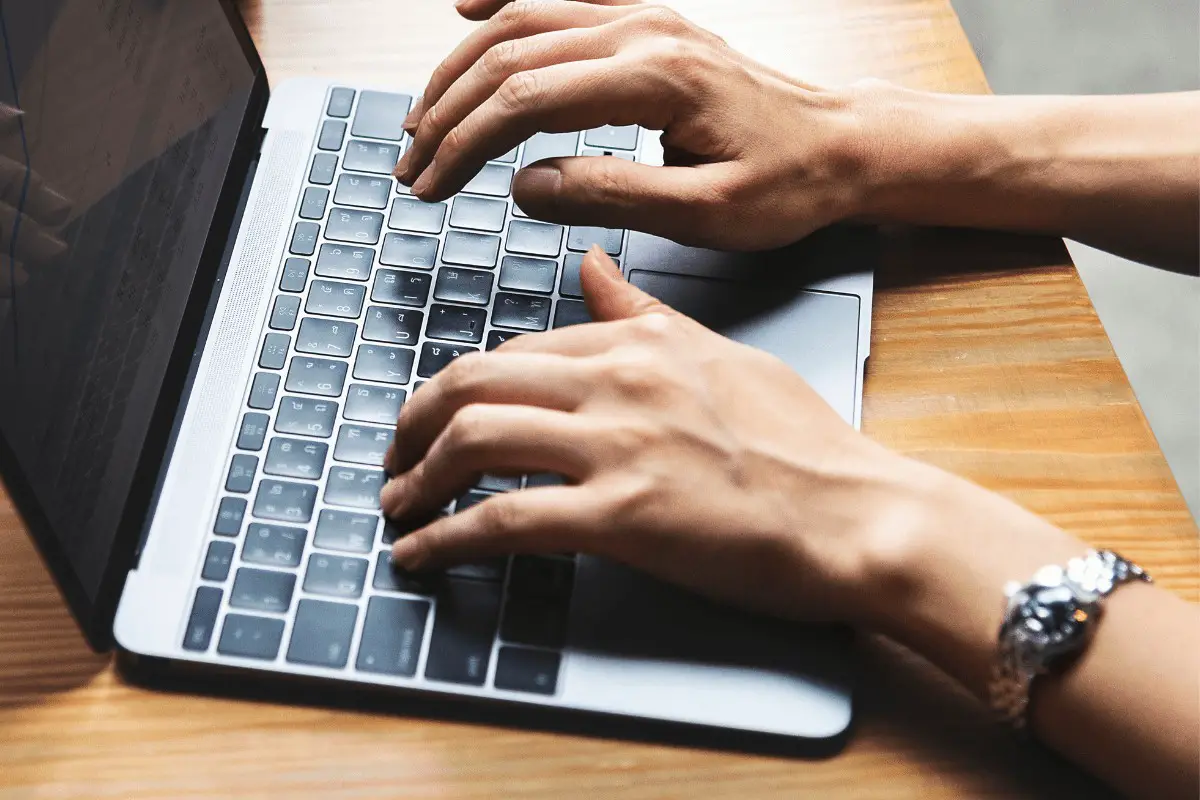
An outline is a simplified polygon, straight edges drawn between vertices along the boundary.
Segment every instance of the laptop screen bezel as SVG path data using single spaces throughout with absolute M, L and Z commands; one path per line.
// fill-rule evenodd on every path
M 189 368 L 201 334 L 212 291 L 232 229 L 245 180 L 257 156 L 270 91 L 265 68 L 234 0 L 215 0 L 227 19 L 253 73 L 249 103 L 239 129 L 231 159 L 200 256 L 193 289 L 188 298 L 179 329 L 124 506 L 110 553 L 95 597 L 89 597 L 54 532 L 46 514 L 5 437 L 0 430 L 0 476 L 35 545 L 90 646 L 98 652 L 113 648 L 113 617 L 150 508 L 162 463 L 166 456 L 175 418 L 182 401 Z

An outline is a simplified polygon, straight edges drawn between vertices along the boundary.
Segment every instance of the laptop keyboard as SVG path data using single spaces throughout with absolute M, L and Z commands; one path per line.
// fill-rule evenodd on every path
M 547 224 L 529 219 L 511 201 L 514 170 L 547 157 L 578 155 L 634 157 L 640 132 L 634 127 L 538 136 L 485 166 L 461 194 L 444 203 L 423 203 L 390 176 L 407 142 L 400 126 L 411 104 L 408 96 L 338 87 L 330 92 L 268 317 L 206 549 L 182 647 L 233 657 L 545 695 L 556 693 L 575 565 L 569 556 L 503 558 L 458 566 L 438 575 L 398 573 L 389 562 L 390 546 L 402 532 L 379 513 L 382 466 L 402 403 L 424 382 L 463 354 L 494 348 L 515 336 L 589 321 L 578 281 L 582 254 L 596 242 L 616 258 L 622 254 L 624 231 Z M 443 512 L 456 513 L 499 493 L 556 483 L 555 475 L 487 476 Z

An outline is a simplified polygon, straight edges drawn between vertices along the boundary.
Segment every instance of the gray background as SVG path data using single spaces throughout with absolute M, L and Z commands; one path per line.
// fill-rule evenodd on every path
M 980 59 L 993 91 L 998 94 L 1115 93 L 1193 90 L 1200 88 L 1200 3 L 1195 0 L 951 0 Z M 1200 279 L 1162 272 L 1068 241 L 1068 247 L 1099 315 L 1194 516 L 1200 519 Z

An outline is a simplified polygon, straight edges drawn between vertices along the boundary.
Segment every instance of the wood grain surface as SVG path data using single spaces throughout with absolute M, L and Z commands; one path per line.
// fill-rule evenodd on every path
M 843 752 L 827 758 L 803 758 L 700 747 L 653 735 L 599 735 L 584 721 L 563 732 L 449 715 L 424 706 L 327 705 L 319 692 L 283 702 L 150 690 L 123 682 L 105 657 L 88 652 L 6 499 L 0 496 L 0 798 L 313 797 L 559 798 L 564 797 L 1097 797 L 1104 790 L 1035 745 L 1016 741 L 992 726 L 976 704 L 920 659 L 878 638 L 862 636 L 856 726 Z M 864 413 L 865 431 L 888 445 L 970 477 L 1019 501 L 1094 544 L 1115 547 L 1144 564 L 1163 585 L 1195 601 L 1200 594 L 1197 530 L 1061 242 L 948 231 L 889 231 L 877 298 Z M 681 0 L 673 5 L 759 59 L 817 83 L 834 84 L 874 75 L 925 89 L 984 93 L 986 81 L 946 0 Z M 295 75 L 322 74 L 419 88 L 439 59 L 469 30 L 446 0 L 248 0 L 242 5 L 274 82 Z

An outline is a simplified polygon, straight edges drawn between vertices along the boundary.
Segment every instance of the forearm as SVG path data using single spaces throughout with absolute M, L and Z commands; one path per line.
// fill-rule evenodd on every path
M 1030 721 L 1035 735 L 1089 771 L 1131 795 L 1149 797 L 1188 796 L 1200 779 L 1200 678 L 1200 616 L 1194 606 L 1157 587 L 1134 583 L 1117 589 L 1106 602 L 1106 613 L 1084 655 L 1065 672 L 1039 677 L 1034 681 Z M 1063 563 L 1086 552 L 1085 544 L 1001 497 L 937 471 L 914 465 L 914 494 L 924 497 L 925 514 L 909 515 L 913 527 L 890 548 L 881 580 L 887 598 L 877 627 L 931 659 L 986 702 L 1004 604 L 1003 585 L 1010 580 L 1027 581 L 1040 566 Z
M 859 103 L 865 180 L 859 217 L 873 221 L 999 229 L 1064 236 L 1173 270 L 1196 273 L 1200 249 L 1200 92 L 1135 96 L 1081 97 L 1006 97 L 939 95 L 886 87 L 851 90 L 852 103 Z

